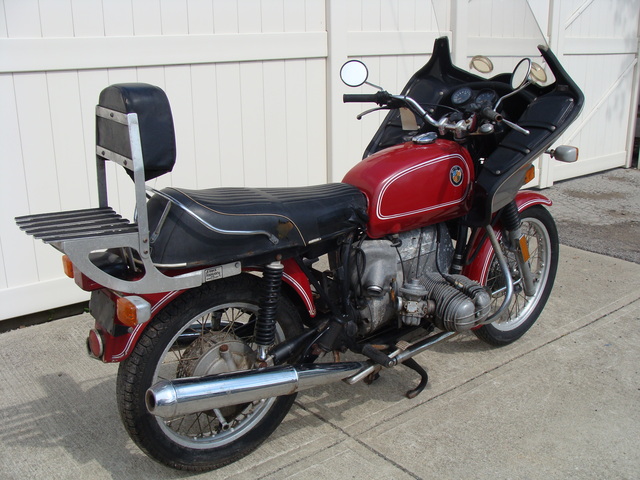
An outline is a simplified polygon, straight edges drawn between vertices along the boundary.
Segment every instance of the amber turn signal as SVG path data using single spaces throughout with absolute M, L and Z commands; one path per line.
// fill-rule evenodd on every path
M 117 317 L 120 322 L 125 325 L 132 327 L 138 324 L 137 317 L 137 310 L 136 306 L 125 297 L 118 298 L 116 303 Z
M 74 277 L 74 269 L 73 264 L 70 259 L 67 255 L 63 255 L 62 259 L 63 267 L 64 272 L 66 276 L 73 279 Z
M 527 171 L 525 175 L 524 183 L 526 184 L 533 180 L 535 177 L 535 168 L 532 164 L 531 166 Z
M 529 259 L 530 257 L 527 240 L 525 236 L 526 235 L 522 235 L 519 240 L 519 242 L 524 262 L 525 261 L 526 263 Z
M 149 303 L 140 297 L 134 296 L 127 297 L 119 297 L 116 302 L 116 314 L 119 321 L 124 325 L 132 327 L 149 320 L 151 308 Z

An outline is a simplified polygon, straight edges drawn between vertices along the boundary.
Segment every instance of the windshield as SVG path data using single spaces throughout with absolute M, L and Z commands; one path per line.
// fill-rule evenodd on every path
M 452 15 L 447 11 L 434 8 L 441 34 L 449 37 L 452 49 L 452 61 L 457 67 L 485 78 L 489 78 L 499 74 L 512 72 L 519 60 L 525 57 L 529 58 L 543 69 L 548 78 L 542 85 L 553 83 L 553 77 L 540 55 L 537 45 L 548 45 L 542 30 L 546 31 L 548 22 L 547 2 L 536 0 L 470 0 L 467 5 L 465 1 L 456 14 Z

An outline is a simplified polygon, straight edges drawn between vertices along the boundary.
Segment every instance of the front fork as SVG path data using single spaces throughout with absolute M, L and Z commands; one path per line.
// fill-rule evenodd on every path
M 513 201 L 505 207 L 504 207 L 501 218 L 503 226 L 506 232 L 505 244 L 509 250 L 513 251 L 520 271 L 522 288 L 526 296 L 532 296 L 535 292 L 535 288 L 534 281 L 529 262 L 529 252 L 526 238 L 522 232 L 520 215 L 517 208 L 515 201 Z

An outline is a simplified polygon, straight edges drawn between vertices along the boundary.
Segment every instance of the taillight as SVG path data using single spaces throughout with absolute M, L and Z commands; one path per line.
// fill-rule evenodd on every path
M 89 333 L 87 340 L 87 346 L 90 356 L 100 359 L 104 352 L 104 343 L 100 332 L 95 329 L 91 329 Z

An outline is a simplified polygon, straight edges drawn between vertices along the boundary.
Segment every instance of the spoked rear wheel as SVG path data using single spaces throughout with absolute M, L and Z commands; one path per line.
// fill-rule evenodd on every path
M 267 438 L 285 417 L 295 398 L 295 394 L 165 419 L 149 414 L 145 404 L 145 393 L 148 388 L 159 381 L 187 377 L 195 377 L 255 368 L 256 348 L 253 338 L 260 294 L 260 278 L 249 274 L 205 284 L 197 289 L 186 292 L 154 318 L 139 341 L 130 357 L 120 365 L 117 384 L 118 405 L 123 422 L 131 437 L 143 451 L 156 460 L 174 468 L 195 471 L 203 471 L 221 467 L 248 454 Z M 289 300 L 283 297 L 280 302 L 277 321 L 276 344 L 301 332 L 299 314 Z
M 514 294 L 507 312 L 503 318 L 474 330 L 477 337 L 490 344 L 498 346 L 510 344 L 526 333 L 536 321 L 543 309 L 551 292 L 557 271 L 559 242 L 556 225 L 550 213 L 543 206 L 534 206 L 521 213 L 522 231 L 526 238 L 530 255 L 529 263 L 534 280 L 534 294 L 526 297 L 521 284 L 521 275 L 513 252 L 503 249 L 507 258 L 514 284 Z M 492 311 L 498 310 L 506 294 L 505 280 L 495 255 L 491 261 L 484 283 L 490 290 L 493 298 Z

